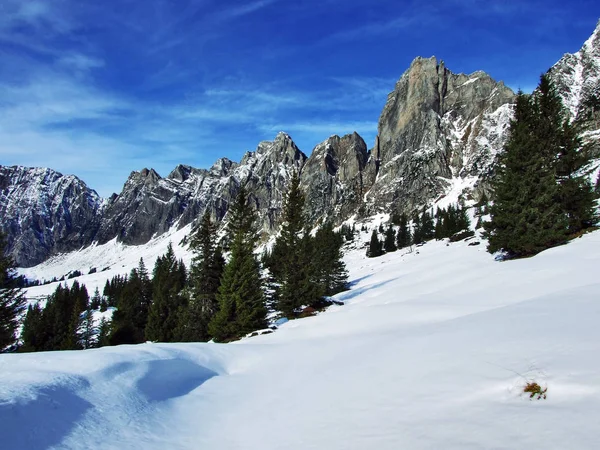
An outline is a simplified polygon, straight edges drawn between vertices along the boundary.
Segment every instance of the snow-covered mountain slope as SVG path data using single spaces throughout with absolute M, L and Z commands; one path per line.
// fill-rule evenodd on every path
M 72 175 L 63 175 L 50 169 L 32 168 L 17 166 L 0 166 L 0 228 L 7 233 L 8 247 L 15 254 L 20 255 L 20 263 L 26 265 L 42 261 L 53 252 L 65 252 L 75 250 L 88 243 L 98 228 L 104 202 L 93 189 L 88 188 L 84 182 Z
M 527 259 L 497 263 L 481 244 L 432 242 L 413 250 L 367 260 L 360 249 L 346 255 L 353 287 L 335 298 L 344 302 L 315 317 L 288 322 L 271 335 L 250 338 L 234 344 L 149 344 L 70 352 L 0 355 L 0 421 L 3 448 L 110 449 L 326 449 L 477 449 L 490 448 L 591 449 L 597 447 L 597 424 L 600 419 L 600 360 L 600 340 L 597 266 L 600 262 L 600 231 Z M 529 380 L 547 388 L 547 399 L 531 400 L 521 391 Z

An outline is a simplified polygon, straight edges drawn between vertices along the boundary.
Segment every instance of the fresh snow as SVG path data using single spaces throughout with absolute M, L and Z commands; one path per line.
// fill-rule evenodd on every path
M 333 307 L 315 317 L 287 322 L 273 334 L 246 339 L 235 344 L 150 344 L 64 352 L 0 355 L 0 423 L 3 449 L 282 449 L 486 449 L 597 449 L 597 425 L 600 418 L 600 338 L 597 266 L 600 262 L 600 231 L 527 259 L 499 263 L 485 251 L 485 244 L 469 246 L 479 238 L 448 245 L 442 241 L 368 260 L 360 248 L 345 255 L 353 288 L 335 297 L 345 305 Z M 548 388 L 546 400 L 531 400 L 521 392 L 526 381 L 535 381 Z

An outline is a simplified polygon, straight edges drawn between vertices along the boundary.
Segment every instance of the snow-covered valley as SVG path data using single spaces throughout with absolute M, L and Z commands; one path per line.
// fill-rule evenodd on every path
M 362 249 L 346 254 L 352 288 L 335 298 L 344 303 L 314 317 L 287 322 L 274 333 L 229 344 L 148 344 L 81 351 L 0 355 L 0 427 L 3 448 L 10 449 L 310 449 L 523 449 L 592 449 L 598 446 L 597 424 L 600 418 L 600 336 L 597 268 L 600 261 L 600 231 L 527 259 L 498 263 L 485 250 L 485 244 L 470 246 L 471 241 L 447 245 L 446 241 L 433 241 L 410 252 L 404 250 L 367 260 Z M 547 399 L 532 400 L 522 390 L 530 380 L 547 389 Z

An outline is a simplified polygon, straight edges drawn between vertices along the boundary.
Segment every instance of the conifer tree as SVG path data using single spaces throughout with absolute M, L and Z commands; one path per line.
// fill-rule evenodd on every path
M 186 303 L 181 293 L 185 285 L 185 267 L 182 262 L 176 260 L 172 245 L 169 244 L 166 254 L 158 258 L 154 268 L 152 284 L 152 303 L 149 310 L 147 326 L 145 331 L 146 339 L 153 341 L 172 342 L 176 339 L 176 332 L 178 325 L 180 308 Z
M 4 235 L 0 233 L 0 352 L 7 347 L 13 345 L 16 341 L 16 333 L 19 326 L 22 314 L 26 307 L 26 301 L 22 291 L 16 284 L 16 278 L 13 260 L 9 257 L 5 256 L 6 248 L 6 243 Z
M 320 300 L 319 291 L 312 281 L 312 276 L 313 271 L 311 267 L 312 252 L 312 242 L 307 230 L 305 230 L 306 222 L 303 213 L 305 198 L 300 188 L 300 179 L 298 173 L 294 172 L 290 181 L 289 187 L 284 199 L 282 216 L 283 220 L 280 234 L 276 241 L 275 246 L 277 250 L 277 255 L 282 257 L 274 263 L 281 267 L 272 272 L 280 286 L 276 289 L 277 307 L 286 317 L 294 317 L 299 307 L 303 305 L 313 305 Z
M 95 341 L 96 339 L 97 330 L 94 323 L 93 312 L 92 313 L 91 305 L 82 315 L 82 319 L 80 327 L 78 331 L 78 342 L 82 349 L 88 349 L 94 347 L 96 343 Z
M 412 241 L 412 236 L 408 224 L 408 217 L 404 213 L 400 216 L 399 223 L 399 229 L 397 233 L 397 237 L 396 242 L 397 248 L 403 248 L 411 245 Z
M 44 336 L 43 328 L 42 309 L 38 302 L 33 305 L 29 305 L 27 313 L 23 322 L 23 326 L 21 334 L 21 337 L 23 344 L 19 351 L 32 352 L 38 351 L 43 349 L 43 344 L 42 340 Z
M 367 252 L 367 257 L 377 257 L 383 255 L 383 249 L 382 244 L 378 237 L 377 229 L 374 229 L 372 233 L 369 245 Z
M 565 241 L 569 223 L 561 205 L 561 193 L 556 180 L 556 149 L 551 142 L 556 137 L 553 127 L 557 122 L 556 118 L 540 119 L 540 114 L 549 114 L 555 107 L 555 99 L 533 101 L 531 97 L 519 92 L 517 96 L 514 119 L 511 121 L 509 135 L 504 151 L 499 157 L 499 164 L 494 184 L 495 199 L 490 209 L 491 221 L 484 224 L 489 241 L 488 250 L 492 253 L 502 249 L 510 257 L 528 256 Z
M 228 249 L 236 236 L 240 233 L 254 240 L 257 231 L 255 227 L 256 215 L 255 211 L 249 203 L 249 196 L 244 186 L 241 186 L 232 205 L 230 207 L 227 214 L 228 220 L 226 231 L 226 235 L 224 241 Z
M 397 250 L 396 243 L 396 233 L 394 229 L 390 223 L 389 225 L 385 232 L 385 236 L 383 245 L 385 252 L 393 252 Z
M 96 341 L 96 347 L 101 347 L 110 345 L 109 339 L 111 332 L 111 323 L 102 317 L 99 324 L 98 329 L 98 335 Z
M 265 296 L 263 291 L 259 265 L 253 252 L 254 241 L 250 237 L 254 235 L 253 229 L 240 229 L 233 240 L 230 259 L 225 266 L 221 282 L 216 295 L 216 299 L 219 303 L 219 308 L 217 312 L 209 323 L 208 328 L 209 333 L 218 343 L 241 337 L 248 333 L 265 327 L 267 323 L 266 318 Z
M 190 241 L 190 248 L 194 254 L 189 277 L 189 302 L 188 307 L 183 309 L 180 321 L 180 338 L 185 341 L 205 341 L 209 339 L 208 324 L 217 311 L 219 306 L 216 296 L 219 287 L 225 264 L 221 249 L 216 244 L 216 226 L 211 220 L 208 208 L 202 218 Z
M 334 232 L 333 226 L 330 222 L 326 222 L 323 226 L 318 229 L 313 240 L 307 232 L 303 238 L 304 246 L 312 245 L 312 251 L 305 250 L 306 254 L 313 255 L 307 266 L 314 268 L 314 277 L 311 277 L 311 285 L 316 284 L 319 288 L 315 295 L 317 299 L 344 291 L 347 287 L 348 275 L 345 264 L 342 259 L 342 250 L 343 238 L 341 234 Z

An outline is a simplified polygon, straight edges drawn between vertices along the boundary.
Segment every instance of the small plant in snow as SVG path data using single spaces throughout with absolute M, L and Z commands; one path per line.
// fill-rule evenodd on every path
M 530 394 L 528 398 L 532 399 L 536 398 L 538 400 L 547 398 L 547 387 L 543 388 L 535 381 L 528 381 L 524 388 L 522 392 Z

